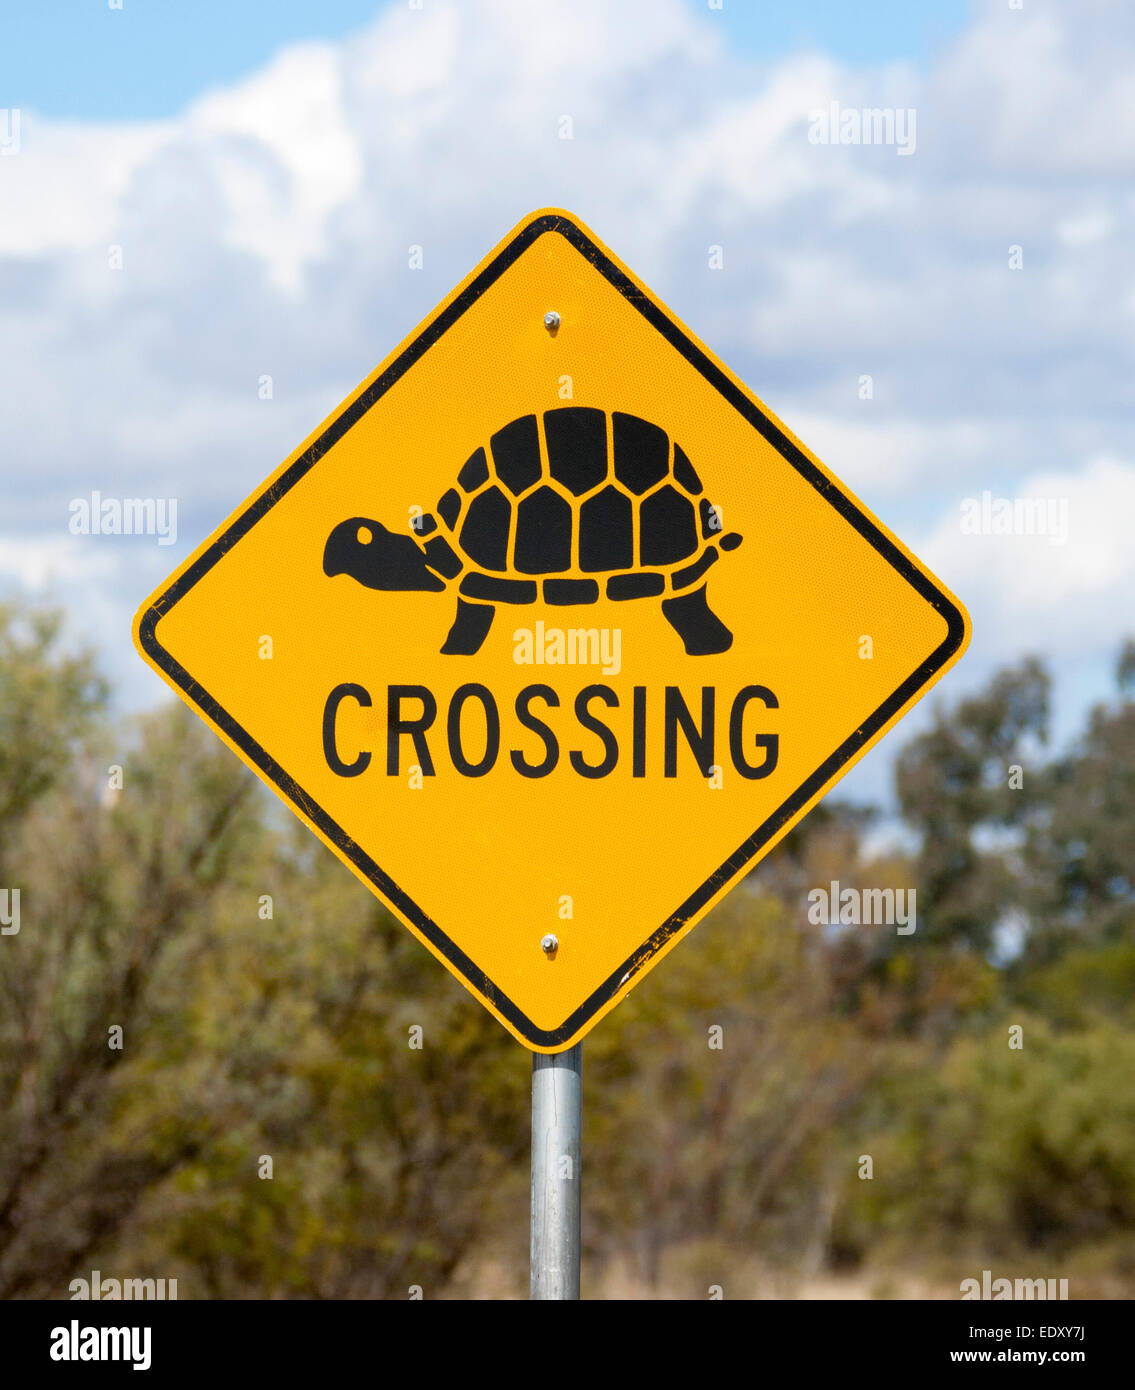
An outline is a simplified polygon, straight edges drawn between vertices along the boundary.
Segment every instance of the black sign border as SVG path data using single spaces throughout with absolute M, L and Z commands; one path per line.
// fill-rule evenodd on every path
M 760 852 L 785 824 L 948 662 L 965 641 L 965 620 L 959 608 L 831 481 L 687 335 L 665 310 L 628 277 L 582 229 L 563 213 L 546 213 L 526 223 L 515 236 L 327 428 L 161 595 L 144 613 L 137 630 L 142 647 L 154 662 L 286 797 L 449 962 L 473 991 L 485 998 L 526 1041 L 544 1049 L 562 1047 L 629 982 L 655 953 Z M 548 232 L 562 235 L 943 617 L 948 627 L 945 640 L 693 894 L 558 1027 L 538 1028 L 353 840 L 162 646 L 155 633 L 156 623 L 250 530 L 533 243 Z

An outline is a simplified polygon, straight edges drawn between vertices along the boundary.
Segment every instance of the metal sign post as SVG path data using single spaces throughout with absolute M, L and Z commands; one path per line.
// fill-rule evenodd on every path
M 532 1112 L 530 1294 L 532 1300 L 579 1300 L 580 1291 L 581 1135 L 582 1106 L 582 1043 L 557 1054 L 532 1053 Z
M 139 608 L 134 634 L 139 653 L 533 1055 L 530 1297 L 580 1298 L 581 1040 L 963 654 L 971 625 L 955 598 L 589 230 L 561 208 L 530 213 Z

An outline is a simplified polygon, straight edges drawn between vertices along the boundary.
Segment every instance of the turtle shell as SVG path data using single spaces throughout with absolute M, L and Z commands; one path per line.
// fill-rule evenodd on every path
M 437 510 L 467 562 L 484 571 L 521 576 L 552 576 L 571 571 L 594 574 L 665 568 L 684 563 L 697 554 L 718 525 L 695 470 L 679 446 L 658 426 L 633 415 L 584 407 L 563 407 L 514 419 L 467 459 L 457 476 L 457 484 L 440 499 Z

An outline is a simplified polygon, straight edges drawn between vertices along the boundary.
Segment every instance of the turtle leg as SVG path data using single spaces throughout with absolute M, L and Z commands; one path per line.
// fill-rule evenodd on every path
M 699 588 L 662 602 L 662 611 L 682 640 L 688 655 L 704 655 L 720 653 L 730 649 L 734 636 L 709 608 L 706 598 L 706 584 Z
M 489 632 L 496 610 L 491 604 L 471 603 L 458 596 L 456 617 L 441 650 L 442 654 L 472 655 L 478 652 Z

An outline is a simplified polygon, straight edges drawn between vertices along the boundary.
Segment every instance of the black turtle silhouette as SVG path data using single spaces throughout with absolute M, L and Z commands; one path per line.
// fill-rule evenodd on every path
M 719 512 L 704 498 L 702 484 L 686 455 L 658 426 L 633 415 L 584 407 L 562 407 L 512 420 L 467 460 L 435 508 L 453 540 L 446 538 L 432 513 L 415 518 L 411 535 L 393 533 L 375 520 L 355 516 L 335 526 L 325 545 L 323 566 L 326 576 L 345 574 L 371 590 L 441 591 L 459 579 L 456 618 L 441 650 L 446 654 L 476 654 L 489 632 L 497 603 L 571 605 L 597 602 L 602 581 L 608 600 L 662 597 L 661 609 L 691 655 L 720 654 L 732 646 L 732 634 L 708 607 L 703 577 L 723 550 L 733 550 L 743 539 L 736 533 L 720 535 Z

